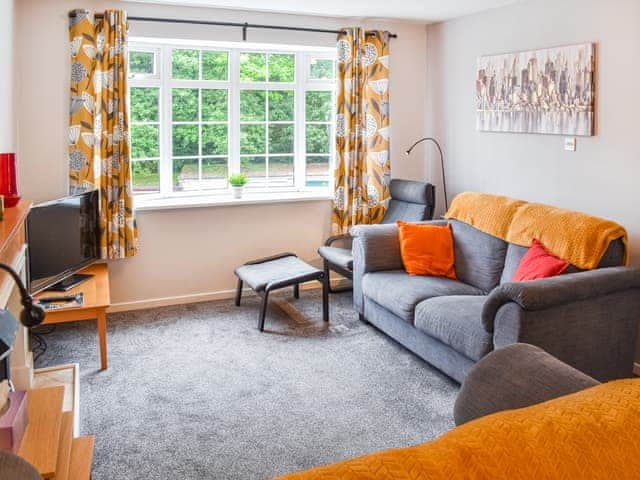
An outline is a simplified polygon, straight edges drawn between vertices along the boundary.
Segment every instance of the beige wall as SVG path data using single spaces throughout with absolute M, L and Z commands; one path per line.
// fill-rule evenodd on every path
M 249 258 L 290 250 L 309 260 L 316 258 L 315 250 L 329 233 L 330 201 L 325 201 L 154 211 L 145 211 L 138 214 L 140 234 L 140 254 L 133 259 L 111 263 L 112 298 L 115 303 L 139 302 L 168 297 L 206 298 L 225 292 L 234 287 L 233 268 Z M 18 94 L 20 103 L 18 144 L 21 172 L 21 187 L 23 195 L 38 201 L 59 197 L 66 193 L 66 145 L 69 65 L 67 39 L 67 11 L 78 6 L 77 2 L 66 0 L 21 0 L 17 5 L 17 57 L 20 76 Z M 153 6 L 122 2 L 85 1 L 82 7 L 99 10 L 105 7 L 127 9 L 130 15 L 190 18 L 308 26 L 331 29 L 356 24 L 392 30 L 400 36 L 391 44 L 391 75 L 390 82 L 392 109 L 391 139 L 394 176 L 419 179 L 424 171 L 421 155 L 407 159 L 401 152 L 424 131 L 426 51 L 426 32 L 423 25 L 406 23 L 362 22 L 356 19 L 338 19 L 177 7 Z M 216 40 L 240 40 L 239 29 L 131 23 L 131 34 L 172 38 L 178 36 Z M 332 46 L 335 42 L 333 35 L 249 30 L 249 41 Z
M 562 1 L 543 0 L 530 2 L 428 27 L 427 100 L 426 129 L 441 139 L 448 159 L 446 169 L 450 191 L 454 193 L 470 190 L 498 193 L 584 211 L 618 221 L 629 230 L 632 263 L 640 266 L 640 188 L 640 145 L 638 141 L 640 102 L 640 3 L 636 0 L 568 0 Z M 590 138 L 577 138 L 577 152 L 563 151 L 563 137 L 557 136 L 498 133 L 483 133 L 475 131 L 474 86 L 476 59 L 479 55 L 576 43 L 589 41 L 597 43 L 597 134 Z
M 14 55 L 14 0 L 2 0 L 0 3 L 0 152 L 11 152 L 15 151 L 16 144 L 15 137 L 15 131 L 16 121 L 14 111 L 14 78 L 15 74 Z

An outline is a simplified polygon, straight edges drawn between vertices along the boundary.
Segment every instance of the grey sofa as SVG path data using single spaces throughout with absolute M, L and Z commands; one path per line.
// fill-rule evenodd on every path
M 454 406 L 454 418 L 457 426 L 481 417 L 501 411 L 526 407 L 567 395 L 598 385 L 598 381 L 559 360 L 543 350 L 530 344 L 516 343 L 491 352 L 472 367 L 462 385 Z
M 505 242 L 457 220 L 434 220 L 431 224 L 451 224 L 455 243 L 455 268 L 458 280 L 424 276 L 410 276 L 403 269 L 396 225 L 357 226 L 353 230 L 353 289 L 354 305 L 361 317 L 455 380 L 462 382 L 473 365 L 494 349 L 518 342 L 537 345 L 564 362 L 600 381 L 631 376 L 640 309 L 640 271 L 621 266 L 625 248 L 619 240 L 611 243 L 597 269 L 583 272 L 572 266 L 564 275 L 542 280 L 514 283 L 510 280 L 527 248 Z

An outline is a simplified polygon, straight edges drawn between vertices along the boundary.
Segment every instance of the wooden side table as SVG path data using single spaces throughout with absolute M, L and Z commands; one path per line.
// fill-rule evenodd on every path
M 107 264 L 93 264 L 78 273 L 94 275 L 93 277 L 67 292 L 58 294 L 62 296 L 83 293 L 84 299 L 83 307 L 65 308 L 48 311 L 43 324 L 54 324 L 86 320 L 97 320 L 101 366 L 102 371 L 108 368 L 107 360 L 106 321 L 106 310 L 110 305 L 110 290 Z M 45 296 L 54 296 L 58 293 L 45 292 L 36 295 L 36 299 Z

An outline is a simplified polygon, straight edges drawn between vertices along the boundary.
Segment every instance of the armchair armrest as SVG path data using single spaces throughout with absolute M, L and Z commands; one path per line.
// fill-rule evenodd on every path
M 561 361 L 538 347 L 521 343 L 516 343 L 491 352 L 473 366 L 464 381 L 454 406 L 454 417 L 457 426 L 480 417 L 505 410 L 525 407 L 579 391 L 597 385 L 598 381 Z
M 513 302 L 524 310 L 531 311 L 541 310 L 598 297 L 622 291 L 640 288 L 640 269 L 625 267 L 609 267 L 526 282 L 512 282 L 503 284 L 493 290 L 484 305 L 482 315 L 482 322 L 487 332 L 494 332 L 494 320 L 499 309 L 508 302 Z
M 351 245 L 352 241 L 352 237 L 351 235 L 347 233 L 348 234 L 343 234 L 331 236 L 327 238 L 324 244 L 324 246 L 332 246 L 333 243 L 338 242 L 344 242 L 349 244 L 349 246 Z

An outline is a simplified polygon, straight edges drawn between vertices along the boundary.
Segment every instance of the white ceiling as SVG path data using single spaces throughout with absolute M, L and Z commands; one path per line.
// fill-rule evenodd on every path
M 426 22 L 433 22 L 442 21 L 503 6 L 519 3 L 524 0 L 367 0 L 218 0 L 130 0 L 145 3 L 151 3 L 192 6 L 200 6 L 297 14 L 343 17 L 388 18 Z

